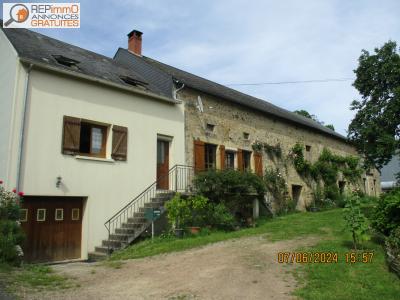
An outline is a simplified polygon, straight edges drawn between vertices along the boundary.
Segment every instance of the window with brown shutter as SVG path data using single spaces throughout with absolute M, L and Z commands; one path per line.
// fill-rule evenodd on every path
M 234 170 L 235 168 L 235 154 L 237 154 L 233 151 L 225 151 L 225 169 L 230 170 Z
M 129 128 L 120 126 L 114 125 L 112 129 L 113 133 L 112 144 L 112 155 L 111 155 L 114 160 L 122 161 L 126 161 L 127 159 L 127 155 L 128 133 L 128 129 Z
M 254 152 L 254 158 L 255 174 L 259 176 L 263 176 L 263 169 L 262 158 L 262 154 L 258 152 Z
M 194 162 L 195 172 L 200 172 L 205 170 L 205 144 L 204 142 L 195 140 L 194 143 Z
M 246 171 L 251 171 L 251 156 L 252 152 L 251 151 L 247 151 L 243 150 L 242 152 L 243 162 L 243 170 Z
M 85 120 L 78 118 L 68 116 L 64 116 L 63 121 L 62 153 L 70 155 L 79 155 L 106 158 L 106 146 L 109 126 L 105 124 L 101 126 L 98 122 Z
M 79 153 L 80 141 L 81 123 L 81 119 L 68 116 L 64 116 L 63 121 L 63 130 L 62 149 L 62 153 L 65 154 L 71 155 L 75 155 Z

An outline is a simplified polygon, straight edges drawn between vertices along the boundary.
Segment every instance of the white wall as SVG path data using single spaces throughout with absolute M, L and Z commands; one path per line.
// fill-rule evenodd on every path
M 26 77 L 26 72 L 19 62 L 16 51 L 8 40 L 3 31 L 0 29 L 0 120 L 0 180 L 4 180 L 4 184 L 7 189 L 13 189 L 16 185 L 18 153 L 20 138 L 20 130 L 22 122 L 24 91 L 24 85 Z
M 23 170 L 23 190 L 26 195 L 79 196 L 87 197 L 86 208 L 83 221 L 83 240 L 82 249 L 83 257 L 96 246 L 100 245 L 102 239 L 107 238 L 104 222 L 155 180 L 156 174 L 156 147 L 157 133 L 173 137 L 170 152 L 170 166 L 184 163 L 184 122 L 182 105 L 169 104 L 141 96 L 59 75 L 33 70 L 31 76 L 29 114 L 27 123 Z M 128 127 L 128 160 L 124 162 L 109 162 L 78 159 L 61 153 L 63 119 L 65 115 Z M 61 176 L 63 184 L 61 188 L 56 188 L 56 176 Z

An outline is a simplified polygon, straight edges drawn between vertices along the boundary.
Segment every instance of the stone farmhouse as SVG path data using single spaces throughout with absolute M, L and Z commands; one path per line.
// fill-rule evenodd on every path
M 76 259 L 86 259 L 91 255 L 103 255 L 127 245 L 143 234 L 150 227 L 145 215 L 146 208 L 160 208 L 176 192 L 189 190 L 193 173 L 209 169 L 232 169 L 252 171 L 261 176 L 269 167 L 281 167 L 282 162 L 271 157 L 255 146 L 265 144 L 279 147 L 285 156 L 296 143 L 303 143 L 308 161 L 316 161 L 324 147 L 339 155 L 356 155 L 356 151 L 343 136 L 314 122 L 264 101 L 167 65 L 142 55 L 142 33 L 134 30 L 128 36 L 128 49 L 118 49 L 113 59 L 25 29 L 2 29 L 0 34 L 0 179 L 4 181 L 6 189 L 24 191 L 20 221 L 27 237 L 24 249 L 26 259 L 30 261 L 58 261 Z M 289 166 L 285 175 L 290 195 L 301 211 L 312 201 L 312 191 L 293 167 Z M 366 193 L 376 196 L 380 191 L 379 176 L 376 171 L 371 171 L 359 178 Z M 342 175 L 337 183 L 343 191 L 349 186 Z
M 254 151 L 254 145 L 258 143 L 273 146 L 279 145 L 283 153 L 289 153 L 291 148 L 298 142 L 305 146 L 305 158 L 313 163 L 318 159 L 324 147 L 339 155 L 357 155 L 355 148 L 350 145 L 344 136 L 312 120 L 286 110 L 260 99 L 245 94 L 142 55 L 142 33 L 135 30 L 128 34 L 128 49 L 119 48 L 114 59 L 138 73 L 158 87 L 166 97 L 175 97 L 184 102 L 185 122 L 185 159 L 187 165 L 195 166 L 196 170 L 203 170 L 211 168 L 226 169 L 250 170 L 260 175 L 269 167 L 282 168 L 282 162 L 261 151 Z M 290 195 L 297 204 L 298 209 L 303 210 L 313 199 L 312 192 L 293 166 L 289 166 L 287 172 L 287 181 Z M 380 191 L 379 174 L 375 169 L 362 175 L 362 189 L 369 195 L 378 195 Z M 342 176 L 338 179 L 338 184 L 342 190 L 350 186 Z

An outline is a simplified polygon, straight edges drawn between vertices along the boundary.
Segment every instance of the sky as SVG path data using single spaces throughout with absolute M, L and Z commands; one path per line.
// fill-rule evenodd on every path
M 191 0 L 118 0 L 114 1 L 96 0 L 81 0 L 81 29 L 41 29 L 41 33 L 113 58 L 118 47 L 127 48 L 127 34 L 134 28 L 143 32 L 143 55 L 147 56 L 222 84 L 231 84 L 294 81 L 334 78 L 354 78 L 353 70 L 357 67 L 357 61 L 362 49 L 372 52 L 374 48 L 382 46 L 388 40 L 400 41 L 400 0 L 379 0 L 341 1 L 325 0 L 281 1 Z M 352 80 L 338 82 L 235 86 L 230 87 L 260 98 L 291 111 L 305 109 L 327 124 L 333 124 L 339 133 L 346 135 L 346 130 L 354 114 L 349 108 L 352 101 L 360 98 L 356 89 L 352 87 Z M 69 2 L 65 0 L 51 2 Z

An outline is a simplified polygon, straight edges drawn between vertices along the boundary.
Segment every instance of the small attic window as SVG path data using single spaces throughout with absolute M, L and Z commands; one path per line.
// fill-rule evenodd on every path
M 125 83 L 130 85 L 135 86 L 145 87 L 147 84 L 147 83 L 133 78 L 128 76 L 120 76 L 120 79 L 125 82 Z
M 249 140 L 250 134 L 247 132 L 243 132 L 243 139 L 245 140 Z
M 62 55 L 52 55 L 57 62 L 62 65 L 70 67 L 75 66 L 80 63 L 79 61 L 66 57 Z

